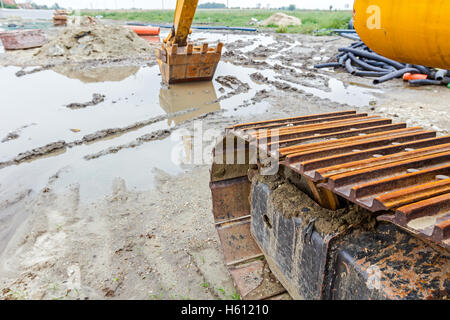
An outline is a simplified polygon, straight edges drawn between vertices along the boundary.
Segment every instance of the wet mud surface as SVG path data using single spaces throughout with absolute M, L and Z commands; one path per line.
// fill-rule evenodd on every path
M 450 90 L 443 88 L 407 88 L 400 80 L 374 87 L 370 81 L 330 70 L 314 71 L 312 65 L 330 60 L 340 46 L 346 46 L 352 41 L 333 37 L 313 37 L 301 35 L 230 33 L 193 33 L 193 40 L 214 43 L 222 40 L 226 45 L 214 81 L 163 87 L 153 53 L 84 59 L 75 62 L 49 56 L 37 61 L 32 51 L 0 54 L 0 86 L 11 88 L 0 96 L 0 220 L 0 299 L 230 299 L 235 289 L 224 265 L 212 217 L 209 184 L 210 155 L 215 142 L 227 126 L 240 123 L 351 109 L 391 117 L 398 121 L 448 134 L 450 119 L 448 108 Z M 340 217 L 316 220 L 316 227 L 324 232 L 354 223 L 355 213 Z M 290 185 L 283 184 L 279 191 L 296 198 Z M 71 109 L 68 105 L 83 105 L 87 107 Z M 286 203 L 296 207 L 295 199 Z
M 90 101 L 83 103 L 71 103 L 66 106 L 67 108 L 72 109 L 79 109 L 97 105 L 105 100 L 105 96 L 101 94 L 97 93 L 94 93 L 91 101 Z

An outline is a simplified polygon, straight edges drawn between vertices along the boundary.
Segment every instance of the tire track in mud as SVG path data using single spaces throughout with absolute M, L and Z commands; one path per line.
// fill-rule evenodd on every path
M 159 140 L 162 140 L 170 136 L 172 132 L 179 129 L 181 124 L 172 128 L 159 130 L 146 134 L 135 139 L 135 140 L 128 143 L 108 148 L 96 153 L 84 156 L 84 160 L 93 160 L 110 154 L 119 152 L 120 150 L 125 149 L 134 148 L 148 142 Z M 207 113 L 190 120 L 184 122 L 183 124 L 189 123 L 193 120 L 198 120 L 203 119 L 211 115 L 223 111 L 221 110 L 215 111 Z
M 6 143 L 12 140 L 14 140 L 20 138 L 20 134 L 22 131 L 23 130 L 31 126 L 36 125 L 36 123 L 32 123 L 30 124 L 24 125 L 17 129 L 8 133 L 1 141 L 1 143 Z
M 149 125 L 172 118 L 193 112 L 199 110 L 196 108 L 192 108 L 182 111 L 158 116 L 142 121 L 136 122 L 128 126 L 124 127 L 103 129 L 90 134 L 85 135 L 81 139 L 70 142 L 61 140 L 20 153 L 12 159 L 4 162 L 0 162 L 0 169 L 25 162 L 33 161 L 43 157 L 51 155 L 79 145 L 88 144 L 113 136 L 118 136 L 133 131 L 137 130 Z M 108 148 L 96 153 L 84 156 L 84 160 L 93 160 L 109 154 L 116 153 L 123 149 L 134 148 L 151 141 L 162 140 L 168 137 L 175 130 L 179 128 L 179 124 L 177 127 L 154 131 L 139 137 L 128 143 Z M 245 93 L 250 90 L 250 86 L 246 83 L 242 82 L 233 76 L 224 76 L 216 78 L 216 81 L 225 87 L 233 90 L 227 94 L 225 94 L 212 102 L 216 102 L 227 99 L 238 94 Z M 261 100 L 262 96 L 267 91 L 263 90 L 256 93 L 252 100 L 256 101 Z M 210 112 L 201 116 L 196 117 L 195 119 L 202 119 L 213 113 L 221 111 Z M 246 107 L 248 104 L 243 103 L 240 107 Z M 95 101 L 95 94 L 93 98 Z
M 134 148 L 143 144 L 147 142 L 164 139 L 168 137 L 174 129 L 165 129 L 163 130 L 158 130 L 145 135 L 141 136 L 137 138 L 133 141 L 129 143 L 116 146 L 103 150 L 97 153 L 91 154 L 84 157 L 85 160 L 91 160 L 96 159 L 109 154 L 116 153 L 123 149 L 130 148 Z
M 100 130 L 90 134 L 85 135 L 81 139 L 69 142 L 62 140 L 50 143 L 44 146 L 39 147 L 20 153 L 15 157 L 8 161 L 0 162 L 0 169 L 28 161 L 33 161 L 48 155 L 84 144 L 92 143 L 115 135 L 119 135 L 134 131 L 153 124 L 159 122 L 166 120 L 170 118 L 179 116 L 196 111 L 198 108 L 191 108 L 189 109 L 155 117 L 129 125 L 125 127 L 111 128 Z M 124 146 L 116 151 L 116 152 L 125 147 L 131 147 L 139 145 L 145 142 L 152 141 L 158 139 L 162 139 L 168 136 L 173 129 L 168 129 L 166 130 L 159 130 L 142 136 L 136 139 L 136 141 Z M 114 146 L 111 150 L 113 153 Z

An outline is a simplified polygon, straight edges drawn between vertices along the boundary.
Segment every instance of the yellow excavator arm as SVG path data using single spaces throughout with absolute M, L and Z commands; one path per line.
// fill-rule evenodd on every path
M 174 22 L 173 26 L 172 31 L 164 41 L 165 44 L 171 42 L 176 44 L 180 47 L 187 46 L 187 40 L 188 36 L 191 32 L 190 29 L 194 18 L 198 3 L 198 0 L 177 0 L 177 3 L 174 16 Z

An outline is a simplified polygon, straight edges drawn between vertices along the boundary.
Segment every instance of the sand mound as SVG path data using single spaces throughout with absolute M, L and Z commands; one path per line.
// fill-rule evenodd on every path
M 266 26 L 272 24 L 279 26 L 299 25 L 303 24 L 299 18 L 287 15 L 283 13 L 276 13 L 261 23 L 262 26 Z
M 62 57 L 68 60 L 77 61 L 87 59 L 101 59 L 134 56 L 141 54 L 150 52 L 152 48 L 148 43 L 131 30 L 120 26 L 109 26 L 101 24 L 92 24 L 90 25 L 72 26 L 64 29 L 57 37 L 42 47 L 35 55 L 37 57 Z

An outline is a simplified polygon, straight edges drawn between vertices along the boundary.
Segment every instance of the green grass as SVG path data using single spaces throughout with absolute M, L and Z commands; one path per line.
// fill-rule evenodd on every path
M 229 297 L 233 300 L 241 300 L 241 296 L 236 292 L 235 292 Z
M 248 24 L 251 18 L 255 18 L 261 21 L 266 19 L 277 12 L 282 12 L 299 18 L 303 21 L 301 26 L 296 26 L 280 27 L 274 24 L 264 27 L 260 27 L 261 29 L 272 30 L 281 33 L 303 33 L 310 34 L 317 30 L 329 28 L 346 28 L 349 21 L 352 15 L 352 11 L 323 11 L 305 10 L 287 11 L 265 10 L 235 10 L 231 9 L 217 10 L 204 10 L 198 9 L 194 19 L 194 24 L 201 25 L 216 25 L 236 27 L 253 27 Z M 123 11 L 83 11 L 81 15 L 88 15 L 95 16 L 100 15 L 107 19 L 132 21 L 141 22 L 169 24 L 173 22 L 173 10 Z

